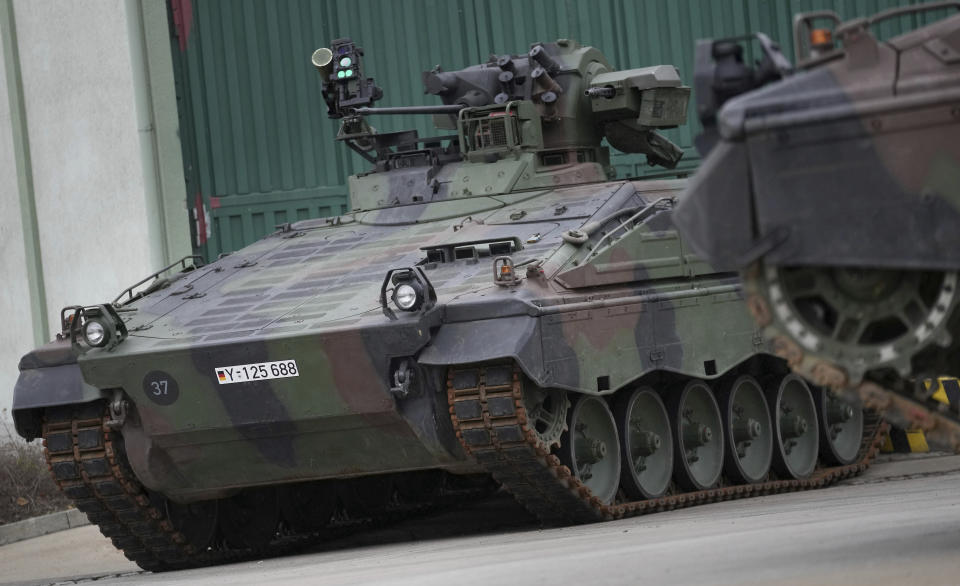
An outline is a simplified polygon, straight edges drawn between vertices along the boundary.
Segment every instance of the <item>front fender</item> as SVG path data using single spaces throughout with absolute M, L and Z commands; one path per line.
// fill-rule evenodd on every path
M 444 324 L 418 358 L 420 364 L 438 366 L 475 363 L 507 358 L 514 359 L 530 378 L 542 386 L 547 384 L 541 343 L 540 320 L 526 315 Z
M 29 441 L 41 435 L 41 415 L 43 408 L 71 404 L 85 403 L 107 397 L 106 393 L 84 381 L 79 367 L 76 363 L 63 365 L 28 369 L 21 371 L 14 390 L 12 411 L 16 432 Z

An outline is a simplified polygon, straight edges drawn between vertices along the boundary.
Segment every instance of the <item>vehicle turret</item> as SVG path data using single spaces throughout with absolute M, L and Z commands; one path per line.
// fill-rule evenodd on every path
M 439 66 L 422 74 L 425 93 L 440 97 L 442 104 L 434 106 L 376 107 L 372 104 L 384 95 L 362 68 L 363 51 L 349 39 L 339 39 L 314 53 L 313 62 L 321 74 L 329 117 L 342 120 L 338 138 L 374 165 L 373 174 L 400 168 L 421 168 L 403 190 L 392 185 L 389 198 L 370 197 L 368 188 L 377 178 L 350 182 L 354 209 L 478 194 L 473 190 L 452 189 L 452 178 L 477 171 L 476 165 L 493 166 L 482 174 L 509 176 L 509 181 L 485 182 L 482 195 L 541 186 L 608 180 L 611 176 L 608 149 L 600 145 L 603 138 L 621 152 L 646 154 L 650 164 L 674 168 L 684 152 L 657 131 L 685 123 L 690 89 L 682 84 L 676 67 L 665 65 L 616 71 L 599 50 L 563 38 L 554 43 L 534 43 L 525 55 L 491 55 L 487 62 L 455 71 L 445 71 Z M 438 130 L 457 134 L 422 139 L 415 131 L 379 133 L 365 120 L 370 115 L 431 114 Z M 570 166 L 580 165 L 579 173 L 570 173 Z

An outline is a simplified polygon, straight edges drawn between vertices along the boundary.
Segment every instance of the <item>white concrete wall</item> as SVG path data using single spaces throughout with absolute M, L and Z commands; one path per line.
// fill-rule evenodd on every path
M 121 290 L 161 267 L 166 254 L 157 235 L 163 220 L 157 217 L 157 202 L 147 200 L 151 180 L 156 194 L 155 168 L 145 169 L 141 139 L 152 131 L 149 122 L 138 127 L 137 77 L 132 64 L 128 17 L 140 18 L 133 3 L 120 0 L 14 0 L 14 14 L 37 215 L 50 338 L 59 330 L 59 311 L 64 305 L 101 303 L 112 300 Z M 20 220 L 9 107 L 5 91 L 0 99 L 0 185 L 4 186 L 0 203 L 0 270 L 4 283 L 0 290 L 0 313 L 5 321 L 0 330 L 0 407 L 10 408 L 18 358 L 34 345 L 31 333 L 24 244 Z M 178 247 L 189 254 L 189 238 Z M 184 234 L 188 219 L 183 211 Z
M 18 191 L 16 165 L 11 127 L 11 114 L 6 90 L 0 92 L 0 258 L 0 315 L 4 315 L 6 325 L 0 328 L 0 411 L 7 409 L 7 418 L 12 400 L 12 391 L 17 375 L 17 362 L 20 356 L 33 346 L 33 341 L 29 291 L 25 275 L 26 259 Z M 6 75 L 4 60 L 0 57 L 0 82 L 5 83 Z
M 124 3 L 118 0 L 74 2 L 23 0 L 15 2 L 15 13 L 43 261 L 49 324 L 57 324 L 60 307 L 69 304 L 88 304 L 105 301 L 152 270 L 144 196 L 144 188 Z

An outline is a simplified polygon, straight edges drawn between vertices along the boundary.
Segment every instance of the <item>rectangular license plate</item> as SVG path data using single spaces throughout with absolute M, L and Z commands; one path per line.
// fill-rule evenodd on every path
M 257 363 L 220 367 L 214 368 L 219 384 L 227 384 L 293 377 L 299 376 L 299 371 L 295 360 L 284 360 L 280 361 Z

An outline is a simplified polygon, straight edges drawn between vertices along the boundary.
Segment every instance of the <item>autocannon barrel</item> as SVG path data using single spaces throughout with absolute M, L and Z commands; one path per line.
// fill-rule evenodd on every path
M 584 91 L 585 95 L 592 98 L 613 98 L 616 94 L 615 88 L 607 86 L 608 87 L 591 87 Z

